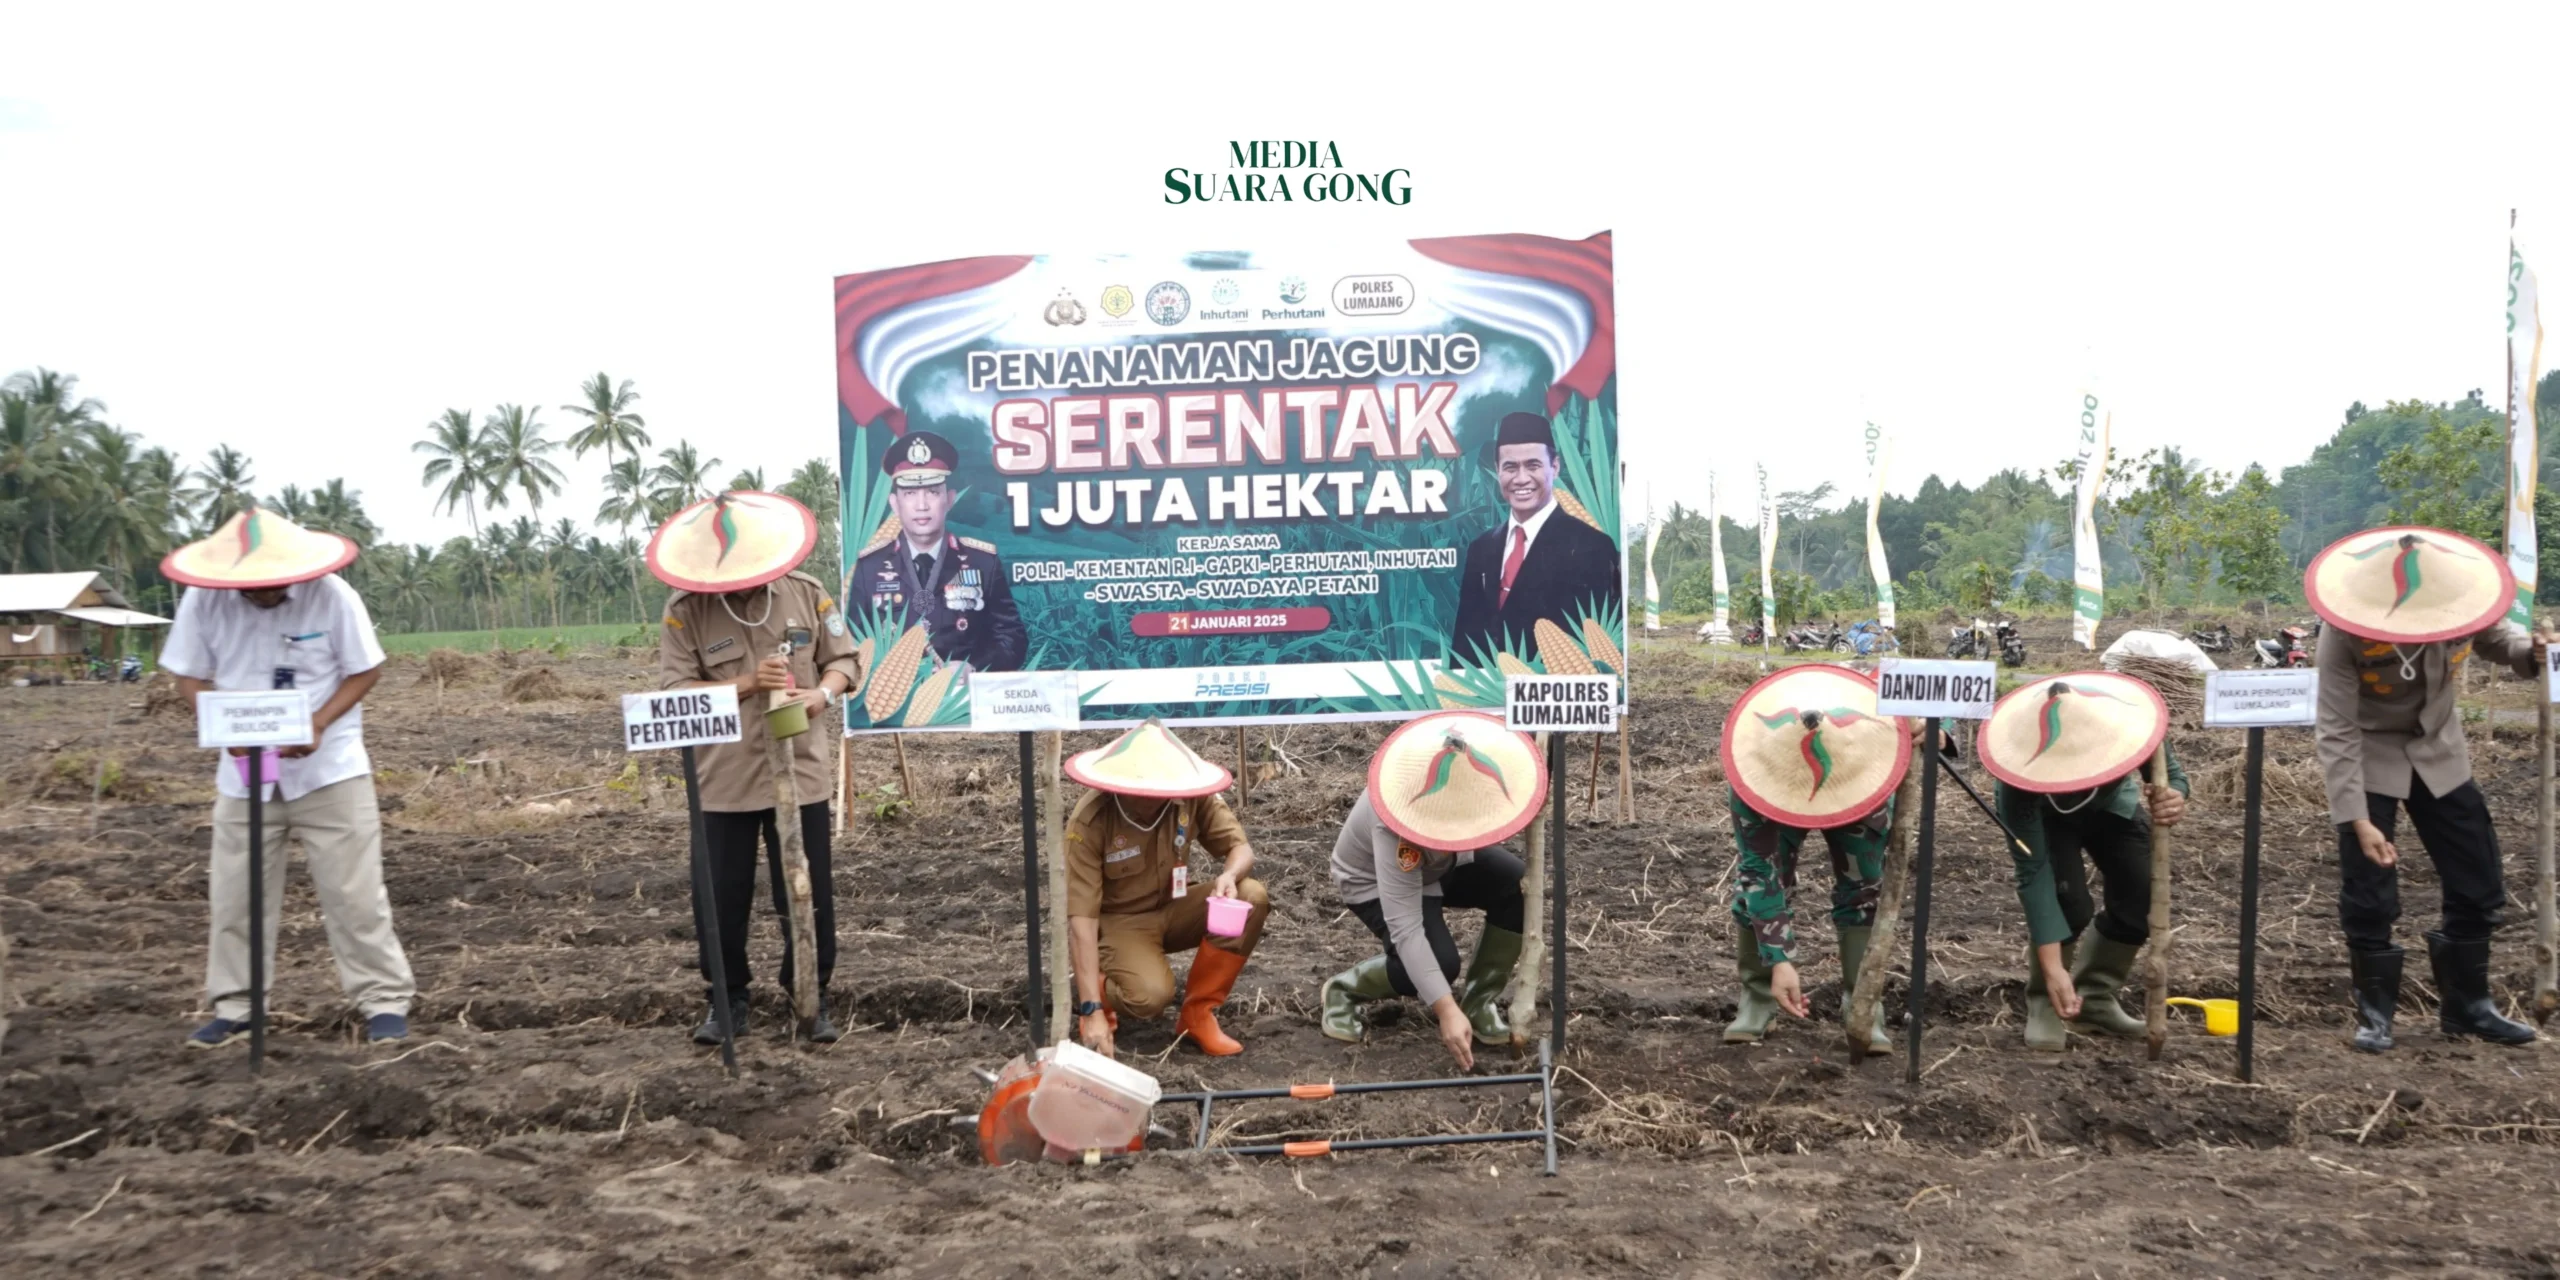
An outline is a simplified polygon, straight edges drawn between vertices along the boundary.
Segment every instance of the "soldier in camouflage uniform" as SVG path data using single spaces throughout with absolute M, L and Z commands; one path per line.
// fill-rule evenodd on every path
M 1727 1043 L 1757 1043 L 1780 1010 L 1802 1019 L 1811 1012 L 1798 971 L 1796 937 L 1790 900 L 1796 887 L 1798 857 L 1810 833 L 1819 830 L 1828 849 L 1833 879 L 1831 914 L 1838 942 L 1844 1012 L 1871 937 L 1896 788 L 1908 767 L 1911 745 L 1906 725 L 1875 714 L 1876 696 L 1872 678 L 1840 666 L 1809 664 L 1785 669 L 1756 684 L 1737 701 L 1720 743 L 1737 854 L 1732 911 L 1736 926 L 1736 963 L 1742 989 L 1735 1016 L 1722 1035 Z M 1869 1034 L 1875 1050 L 1890 1048 L 1879 1021 Z

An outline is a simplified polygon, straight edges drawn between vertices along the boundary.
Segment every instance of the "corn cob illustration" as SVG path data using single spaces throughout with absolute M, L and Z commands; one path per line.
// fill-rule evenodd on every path
M 1472 695 L 1468 688 L 1444 673 L 1434 678 L 1434 687 L 1438 695 L 1438 703 L 1442 709 L 1459 709 L 1472 705 Z
M 927 627 L 917 624 L 904 633 L 883 658 L 879 667 L 867 683 L 864 692 L 865 707 L 873 724 L 878 724 L 901 706 L 914 683 L 928 639 Z
M 1528 663 L 1507 652 L 1496 654 L 1497 668 L 1505 675 L 1531 675 L 1537 673 Z
M 1624 657 L 1607 631 L 1596 618 L 1584 617 L 1581 629 L 1585 646 L 1594 661 L 1611 673 L 1623 673 L 1626 668 Z
M 1534 631 L 1540 658 L 1548 675 L 1596 675 L 1597 670 L 1586 653 L 1563 629 L 1548 619 L 1538 619 Z
M 857 686 L 861 685 L 871 671 L 877 643 L 876 638 L 867 637 L 852 651 L 855 664 L 854 681 Z
M 887 545 L 900 531 L 901 525 L 898 517 L 894 513 L 886 518 L 858 553 L 857 557 L 869 554 Z
M 905 727 L 917 727 L 931 723 L 938 711 L 945 695 L 959 669 L 957 662 L 943 666 L 918 687 L 903 719 Z
M 1596 529 L 1600 528 L 1598 521 L 1581 502 L 1565 490 L 1558 488 L 1553 491 L 1554 498 L 1565 513 Z

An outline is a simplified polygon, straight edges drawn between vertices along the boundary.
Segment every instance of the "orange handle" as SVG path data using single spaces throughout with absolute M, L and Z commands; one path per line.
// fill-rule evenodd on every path
M 1330 1140 L 1315 1140 L 1317 1141 L 1293 1142 L 1283 1144 L 1283 1152 L 1286 1157 L 1295 1158 L 1314 1157 L 1328 1155 L 1331 1149 Z
M 1328 1099 L 1335 1095 L 1335 1086 L 1330 1082 L 1321 1084 L 1302 1084 L 1292 1085 L 1289 1090 L 1289 1096 L 1294 1099 L 1319 1101 Z

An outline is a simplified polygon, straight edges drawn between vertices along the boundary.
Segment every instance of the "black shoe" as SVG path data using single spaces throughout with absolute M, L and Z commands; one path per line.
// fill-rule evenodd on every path
M 2352 990 L 2359 1024 L 2350 1042 L 2354 1050 L 2378 1054 L 2393 1047 L 2392 1026 L 2401 986 L 2405 952 L 2399 947 L 2379 951 L 2349 950 Z
M 841 1033 L 828 1016 L 822 1003 L 816 1015 L 802 1028 L 805 1038 L 816 1043 L 834 1043 L 840 1039 Z
M 2502 1017 L 2489 996 L 2489 940 L 2453 940 L 2438 931 L 2426 934 L 2435 979 L 2440 992 L 2440 1028 L 2447 1037 L 2475 1036 L 2500 1044 L 2516 1045 L 2533 1041 L 2537 1035 L 2530 1026 Z
M 694 1043 L 705 1046 L 717 1046 L 723 1041 L 716 1008 L 706 1013 L 704 1021 L 691 1033 Z M 731 1005 L 731 1023 L 736 1035 L 742 1038 L 747 1032 L 748 1001 L 742 998 L 733 998 Z

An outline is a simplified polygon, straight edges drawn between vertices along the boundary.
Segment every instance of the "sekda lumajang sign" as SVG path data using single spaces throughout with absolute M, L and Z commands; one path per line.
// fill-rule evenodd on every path
M 963 259 L 836 279 L 844 574 L 830 626 L 846 627 L 862 660 L 862 682 L 846 699 L 848 733 L 968 728 L 970 671 L 1076 671 L 1083 721 L 1250 722 L 1402 718 L 1448 707 L 1502 708 L 1505 674 L 1621 674 L 1625 642 L 1610 236 L 1571 241 L 1521 234 L 1422 240 L 1303 257 L 1237 252 L 1154 257 Z

